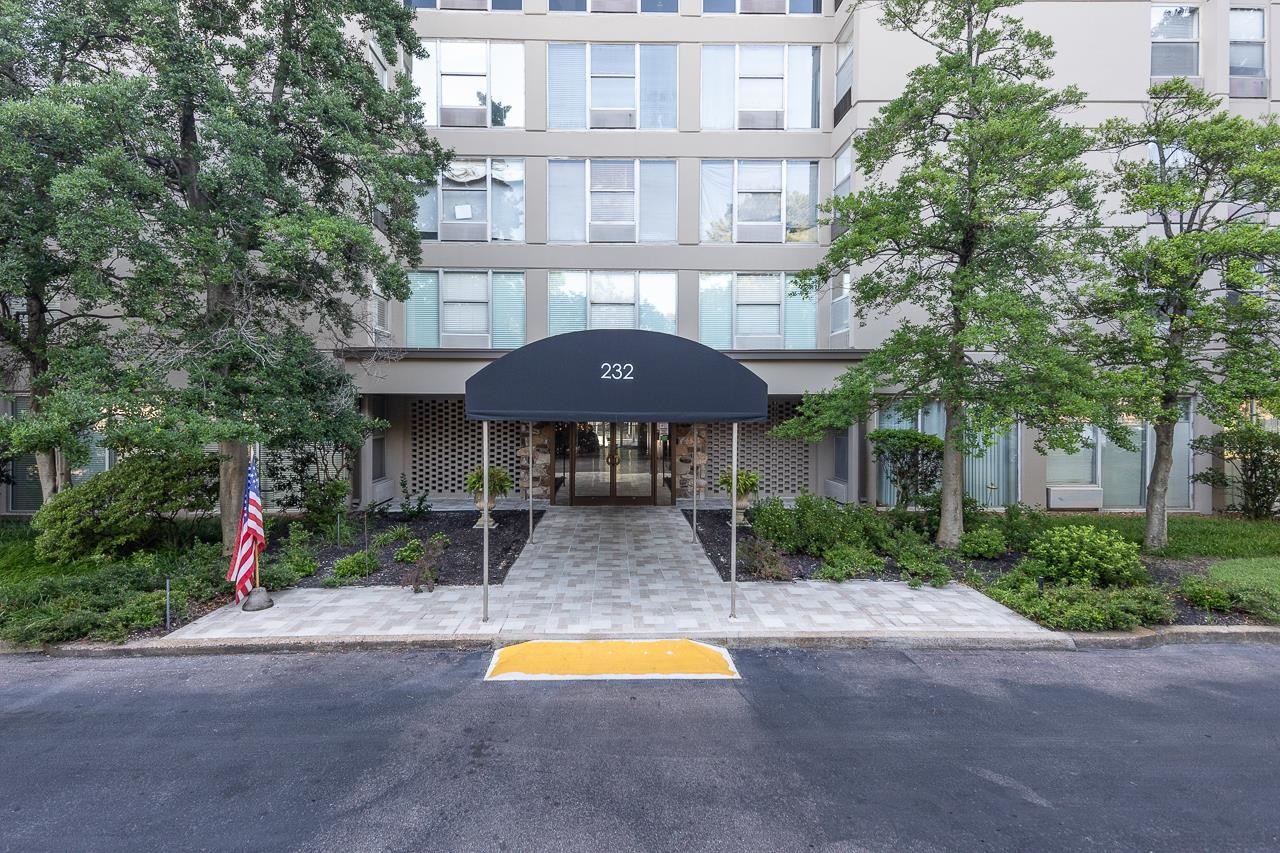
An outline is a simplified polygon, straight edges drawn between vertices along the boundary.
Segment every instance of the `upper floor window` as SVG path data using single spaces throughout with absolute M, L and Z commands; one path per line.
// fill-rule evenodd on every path
M 420 270 L 409 272 L 411 294 L 406 306 L 406 345 L 410 347 L 438 348 L 442 347 L 514 349 L 525 343 L 525 285 L 523 272 L 495 270 Z
M 791 293 L 792 275 L 778 272 L 760 273 L 708 272 L 699 276 L 699 341 L 716 349 L 813 349 L 817 346 L 816 299 L 812 296 L 803 297 Z
M 812 129 L 818 127 L 819 83 L 819 47 L 807 45 L 704 45 L 702 52 L 702 128 L 707 129 Z
M 638 12 L 651 13 L 674 13 L 678 11 L 678 0 L 549 0 L 549 11 L 554 12 L 632 13 Z
M 419 197 L 416 221 L 419 232 L 423 240 L 523 242 L 525 238 L 524 223 L 524 161 L 520 159 L 460 159 L 452 162 L 444 171 L 438 186 L 428 188 L 425 194 Z
M 676 162 L 672 160 L 598 160 L 550 160 L 548 168 L 548 241 L 553 242 L 637 242 L 674 243 L 676 239 Z
M 1199 76 L 1199 23 L 1198 8 L 1190 6 L 1169 6 L 1155 5 L 1151 10 L 1151 77 Z
M 589 329 L 638 329 L 676 334 L 677 273 L 673 272 L 629 271 L 551 271 L 548 275 L 548 332 L 552 335 Z
M 854 58 L 852 44 L 848 42 L 837 43 L 837 64 L 834 113 L 833 118 L 833 123 L 837 123 L 850 111 L 852 104 L 852 93 Z
M 703 14 L 723 13 L 728 14 L 786 14 L 821 14 L 821 0 L 703 0 Z
M 1229 31 L 1230 40 L 1229 51 L 1229 67 L 1231 76 L 1250 77 L 1266 77 L 1265 46 L 1265 11 L 1261 8 L 1232 8 L 1230 12 Z
M 521 43 L 473 41 L 425 41 L 424 46 L 430 54 L 426 59 L 414 59 L 413 79 L 419 90 L 427 124 L 446 127 L 524 127 L 524 49 Z
M 814 161 L 750 160 L 708 160 L 701 163 L 700 236 L 702 242 L 778 243 L 785 242 L 817 243 L 818 164 Z
M 390 89 L 393 78 L 393 73 L 389 64 L 376 42 L 376 37 L 367 34 L 367 47 L 370 65 L 373 69 L 375 77 L 383 89 Z
M 605 44 L 553 43 L 548 46 L 548 129 L 616 128 L 674 129 L 676 125 L 677 97 L 677 60 L 675 44 Z
M 522 0 L 406 0 L 406 6 L 411 8 L 474 11 L 520 11 L 522 7 Z

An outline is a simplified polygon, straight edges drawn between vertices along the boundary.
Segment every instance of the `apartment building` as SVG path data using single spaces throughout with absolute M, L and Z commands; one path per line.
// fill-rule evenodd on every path
M 845 501 L 893 503 L 892 489 L 868 455 L 864 426 L 833 434 L 817 445 L 771 439 L 766 430 L 791 415 L 802 393 L 826 388 L 894 325 L 894 316 L 855 321 L 840 282 L 815 300 L 789 295 L 788 278 L 821 258 L 833 235 L 818 220 L 818 203 L 855 186 L 848 140 L 898 92 L 910 68 L 930 60 L 930 51 L 912 36 L 882 30 L 874 5 L 855 9 L 834 0 L 411 0 L 429 57 L 406 64 L 436 135 L 457 157 L 418 205 L 422 252 L 407 303 L 376 299 L 369 307 L 377 340 L 354 341 L 345 353 L 369 411 L 392 424 L 363 448 L 355 474 L 355 493 L 362 502 L 398 497 L 401 473 L 413 492 L 460 497 L 465 473 L 480 464 L 480 427 L 464 418 L 464 383 L 475 372 L 502 355 L 543 337 L 590 329 L 644 329 L 692 339 L 738 360 L 768 383 L 770 423 L 743 427 L 742 466 L 760 472 L 762 494 L 793 495 L 804 489 Z M 1277 4 L 1226 0 L 1172 5 L 1131 0 L 1029 1 L 1015 13 L 1056 40 L 1056 85 L 1076 84 L 1089 94 L 1080 120 L 1091 125 L 1111 115 L 1140 115 L 1148 85 L 1162 77 L 1187 76 L 1243 114 L 1260 115 L 1276 107 L 1268 72 L 1278 58 L 1270 34 Z M 557 503 L 670 503 L 690 496 L 691 478 L 678 476 L 681 437 L 696 433 L 706 450 L 707 493 L 728 463 L 728 428 L 722 424 L 602 423 L 494 424 L 494 463 L 517 473 L 527 468 L 530 429 L 535 439 L 533 497 Z M 1065 508 L 1135 509 L 1142 506 L 1153 438 L 1145 423 L 1132 424 L 1141 452 L 1124 451 L 1098 435 L 1096 447 L 1078 454 L 1039 455 L 1025 430 L 1015 430 L 967 462 L 968 492 L 989 507 L 1016 501 Z M 1188 400 L 1170 494 L 1170 508 L 1206 512 L 1214 506 L 1213 490 L 1188 482 L 1195 464 L 1185 442 L 1211 427 Z M 879 423 L 940 431 L 939 411 L 883 415 Z M 20 479 L 9 489 L 9 510 L 31 509 L 32 487 Z M 395 64 L 370 45 L 370 61 L 388 75 Z M 375 348 L 400 357 L 367 367 Z

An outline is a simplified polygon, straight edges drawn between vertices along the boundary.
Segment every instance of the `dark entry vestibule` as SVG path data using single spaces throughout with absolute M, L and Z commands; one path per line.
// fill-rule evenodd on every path
M 556 431 L 552 505 L 672 505 L 674 501 L 669 427 L 667 423 L 635 421 L 592 421 L 558 423 Z

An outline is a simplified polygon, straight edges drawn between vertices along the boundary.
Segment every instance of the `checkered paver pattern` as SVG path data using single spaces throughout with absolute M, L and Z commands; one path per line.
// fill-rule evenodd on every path
M 480 587 L 439 587 L 430 595 L 396 587 L 291 590 L 275 594 L 276 607 L 249 614 L 229 605 L 169 635 L 173 640 L 254 638 L 445 636 L 463 639 L 573 636 L 754 637 L 837 634 L 1031 636 L 1051 633 L 964 585 L 912 590 L 903 583 L 864 581 L 836 584 L 813 581 L 738 584 L 737 619 L 729 619 L 730 584 L 722 582 L 678 508 L 550 508 L 501 586 L 490 587 L 490 621 L 482 623 Z

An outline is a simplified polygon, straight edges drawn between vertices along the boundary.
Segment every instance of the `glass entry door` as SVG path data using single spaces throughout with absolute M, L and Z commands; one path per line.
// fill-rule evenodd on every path
M 571 446 L 570 502 L 574 504 L 597 504 L 656 503 L 656 488 L 657 470 L 654 449 L 656 431 L 653 424 L 632 422 L 583 422 L 575 425 Z

